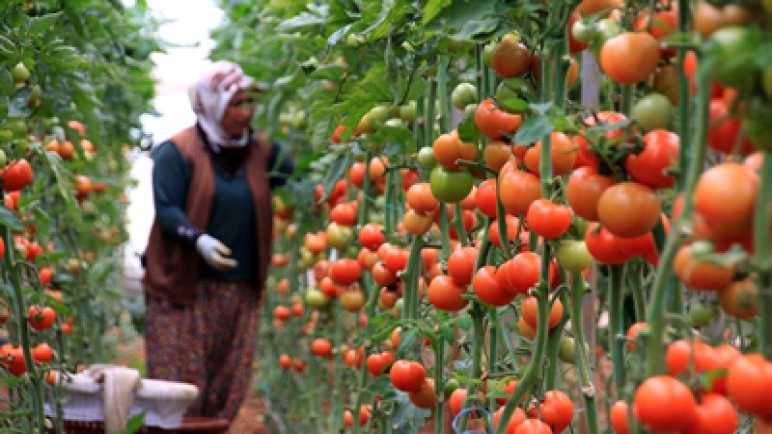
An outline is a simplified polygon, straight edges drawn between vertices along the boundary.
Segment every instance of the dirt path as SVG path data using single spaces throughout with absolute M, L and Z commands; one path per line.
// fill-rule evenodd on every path
M 252 394 L 247 399 L 240 409 L 235 419 L 232 423 L 230 428 L 229 433 L 234 434 L 268 434 L 272 432 L 267 428 L 263 422 L 265 417 L 266 409 L 260 397 L 256 395 Z

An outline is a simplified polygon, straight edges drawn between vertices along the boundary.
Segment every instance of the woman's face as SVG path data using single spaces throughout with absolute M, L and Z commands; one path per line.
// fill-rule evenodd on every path
M 232 97 L 224 112 L 222 120 L 222 128 L 230 135 L 236 137 L 241 136 L 244 130 L 249 126 L 255 111 L 255 100 L 245 89 L 239 89 Z

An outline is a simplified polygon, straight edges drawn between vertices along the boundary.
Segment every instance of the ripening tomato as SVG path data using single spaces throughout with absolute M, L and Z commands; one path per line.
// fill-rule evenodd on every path
M 413 361 L 403 360 L 397 360 L 392 366 L 390 370 L 390 379 L 395 388 L 404 392 L 411 392 L 420 390 L 426 378 L 426 369 L 418 363 Z
M 419 214 L 426 214 L 434 212 L 439 206 L 439 202 L 432 194 L 430 184 L 426 182 L 420 182 L 422 183 L 417 183 L 410 187 L 406 194 L 406 199 L 409 206 Z
M 636 345 L 635 347 L 634 341 L 638 339 L 638 335 L 643 331 L 647 330 L 648 325 L 644 322 L 639 322 L 630 326 L 626 335 L 629 340 L 627 344 L 630 349 L 634 351 L 636 350 Z
M 486 143 L 483 149 L 483 157 L 485 164 L 495 171 L 500 171 L 503 166 L 514 157 L 511 146 L 507 143 L 499 139 L 495 140 L 491 140 Z
M 650 187 L 633 182 L 623 182 L 614 185 L 605 190 L 598 200 L 598 216 L 600 221 L 609 232 L 618 237 L 631 238 L 643 235 L 650 232 L 660 219 L 661 211 L 661 204 L 656 194 Z
M 536 329 L 538 324 L 538 300 L 533 296 L 529 296 L 521 302 L 521 314 L 525 322 L 534 329 Z M 564 312 L 563 306 L 559 299 L 556 298 L 550 309 L 548 320 L 548 328 L 552 329 L 559 323 L 563 316 Z
M 754 10 L 737 4 L 729 3 L 723 6 L 713 4 L 705 0 L 697 2 L 693 17 L 694 21 L 694 26 L 703 38 L 709 38 L 715 31 L 728 26 L 746 24 L 756 19 L 757 15 Z
M 407 211 L 403 219 L 404 228 L 406 230 L 414 235 L 420 236 L 428 232 L 433 224 L 433 219 L 431 215 L 425 214 L 420 214 L 411 209 Z
M 550 151 L 552 171 L 554 176 L 561 176 L 571 171 L 575 165 L 577 154 L 574 144 L 568 136 L 559 132 L 554 132 L 550 134 Z M 525 158 L 525 164 L 529 171 L 540 176 L 541 147 L 542 140 L 538 140 L 536 144 L 527 151 Z
M 365 296 L 362 290 L 358 288 L 354 288 L 352 289 L 346 289 L 338 294 L 338 299 L 344 309 L 350 312 L 356 312 L 360 310 L 364 305 L 366 301 Z
M 340 203 L 334 206 L 330 213 L 331 220 L 341 225 L 350 226 L 356 223 L 357 209 L 357 204 L 354 200 L 350 202 L 346 202 Z
M 387 250 L 382 260 L 385 266 L 390 270 L 395 273 L 403 270 L 406 268 L 409 255 L 409 250 L 405 249 L 401 249 L 396 247 L 391 247 L 393 248 Z
M 353 185 L 362 188 L 364 183 L 365 172 L 367 168 L 364 162 L 355 162 L 351 167 L 349 171 L 349 179 Z
M 53 358 L 53 351 L 47 342 L 43 342 L 34 347 L 31 351 L 33 360 L 37 361 L 35 362 L 46 363 L 50 362 Z
M 723 310 L 730 316 L 740 319 L 749 319 L 754 317 L 758 314 L 759 302 L 759 298 L 758 289 L 752 277 L 733 282 L 718 291 L 718 301 Z
M 518 114 L 511 114 L 496 107 L 492 99 L 486 99 L 478 105 L 474 118 L 479 131 L 490 139 L 500 139 L 506 134 L 514 134 L 519 128 L 522 122 L 522 116 Z
M 507 236 L 510 242 L 515 240 L 517 236 L 520 220 L 510 214 L 506 214 Z M 501 247 L 501 242 L 499 230 L 499 223 L 498 219 L 494 219 L 491 223 L 488 235 L 492 244 L 498 247 Z M 521 235 L 529 232 L 523 229 Z M 527 248 L 527 241 L 526 246 Z
M 667 169 L 677 164 L 680 144 L 680 139 L 677 134 L 663 130 L 652 130 L 643 137 L 645 146 L 642 153 L 635 155 L 629 155 L 625 161 L 625 167 L 635 181 L 655 189 L 672 188 L 674 184 L 674 179 L 672 175 L 665 173 Z
M 530 205 L 527 215 L 527 220 L 531 231 L 547 239 L 554 239 L 559 238 L 568 231 L 573 217 L 569 208 L 563 205 L 554 203 L 547 199 L 537 199 Z
M 331 357 L 333 352 L 332 344 L 328 339 L 324 338 L 317 338 L 312 342 L 311 349 L 314 354 L 321 357 Z
M 431 282 L 428 289 L 428 298 L 431 304 L 435 306 L 437 309 L 454 312 L 463 309 L 468 304 L 468 300 L 461 297 L 466 293 L 465 288 L 456 284 L 451 277 L 443 275 L 434 278 Z
M 595 167 L 588 166 L 577 169 L 569 177 L 566 188 L 566 197 L 569 205 L 575 214 L 584 219 L 590 221 L 595 221 L 599 220 L 598 211 L 598 203 L 600 198 L 606 190 L 614 184 L 614 177 L 600 175 Z
M 535 174 L 519 170 L 514 170 L 504 176 L 499 178 L 500 199 L 505 209 L 509 212 L 515 215 L 526 215 L 532 202 L 542 197 L 540 178 Z
M 738 235 L 746 233 L 751 229 L 755 204 L 758 193 L 759 183 L 759 175 L 742 164 L 729 162 L 714 166 L 702 173 L 696 184 L 694 192 L 694 201 L 695 210 L 703 217 L 713 233 L 717 235 Z
M 435 141 L 433 145 L 433 151 L 435 159 L 438 163 L 448 169 L 457 169 L 462 166 L 458 165 L 456 160 L 476 161 L 478 151 L 476 143 L 465 143 L 461 141 L 456 130 L 440 135 Z
M 668 376 L 659 375 L 645 379 L 638 388 L 635 393 L 633 405 L 635 413 L 643 425 L 657 431 L 678 431 L 688 426 L 695 414 L 697 406 L 695 399 L 688 387 L 676 379 Z
M 734 274 L 734 267 L 730 266 L 723 266 L 699 260 L 693 256 L 691 245 L 686 245 L 681 247 L 676 255 L 673 265 L 673 268 L 679 280 L 691 289 L 706 290 L 720 290 L 726 287 L 731 281 Z
M 656 38 L 660 40 L 677 31 L 678 27 L 678 10 L 677 3 L 671 1 L 667 6 L 659 5 L 653 14 L 648 8 L 641 10 L 635 20 L 633 27 L 636 31 L 648 31 Z
M 436 403 L 435 383 L 433 378 L 427 378 L 418 390 L 409 392 L 409 400 L 417 407 L 423 409 L 433 409 Z
M 439 165 L 432 170 L 430 177 L 430 182 L 431 192 L 434 197 L 441 201 L 449 203 L 455 203 L 461 201 L 467 197 L 474 187 L 474 180 L 469 170 L 462 168 L 456 170 L 448 169 Z
M 618 83 L 632 85 L 646 80 L 656 69 L 660 60 L 659 44 L 656 38 L 648 33 L 639 33 L 627 32 L 611 38 L 604 43 L 600 53 L 599 64 L 610 79 Z
M 523 44 L 519 43 L 517 37 L 506 35 L 495 47 L 491 59 L 491 66 L 501 78 L 506 78 L 517 77 L 523 75 L 528 70 L 531 63 L 531 53 Z
M 365 426 L 369 420 L 370 412 L 370 406 L 366 405 L 361 405 L 359 413 L 359 426 Z M 344 411 L 344 418 L 343 416 L 344 425 L 348 427 L 353 427 L 354 421 L 354 416 L 352 412 L 348 409 Z

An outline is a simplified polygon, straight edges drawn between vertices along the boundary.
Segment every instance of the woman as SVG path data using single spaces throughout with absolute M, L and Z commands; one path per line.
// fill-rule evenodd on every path
M 154 155 L 153 186 L 156 215 L 144 259 L 146 270 L 144 280 L 147 322 L 146 337 L 148 377 L 194 384 L 200 389 L 199 399 L 189 408 L 187 415 L 233 419 L 244 399 L 252 380 L 251 370 L 256 344 L 259 301 L 270 259 L 272 230 L 271 189 L 281 184 L 294 169 L 293 163 L 281 158 L 278 144 L 269 144 L 263 135 L 255 135 L 250 127 L 255 105 L 253 80 L 243 74 L 241 68 L 231 62 L 220 62 L 191 87 L 190 98 L 198 122 L 160 145 Z M 268 174 L 277 166 L 278 176 Z

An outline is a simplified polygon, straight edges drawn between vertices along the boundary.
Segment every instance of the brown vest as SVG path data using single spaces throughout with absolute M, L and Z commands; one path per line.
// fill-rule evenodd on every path
M 175 304 L 188 305 L 193 302 L 198 278 L 201 259 L 195 247 L 186 245 L 173 236 L 164 232 L 156 219 L 152 227 L 147 248 L 145 252 L 146 269 L 142 282 L 147 296 L 168 300 Z M 248 159 L 245 164 L 245 171 L 254 203 L 255 216 L 258 228 L 256 232 L 257 260 L 252 269 L 256 271 L 254 286 L 257 296 L 262 291 L 270 259 L 272 239 L 272 219 L 270 186 L 267 178 L 266 169 L 271 149 L 264 135 L 259 135 L 252 144 Z M 178 148 L 191 167 L 191 179 L 185 207 L 185 212 L 190 221 L 199 228 L 206 230 L 208 225 L 215 184 L 213 167 L 209 156 L 202 145 L 195 127 L 190 127 L 173 136 L 171 140 Z

